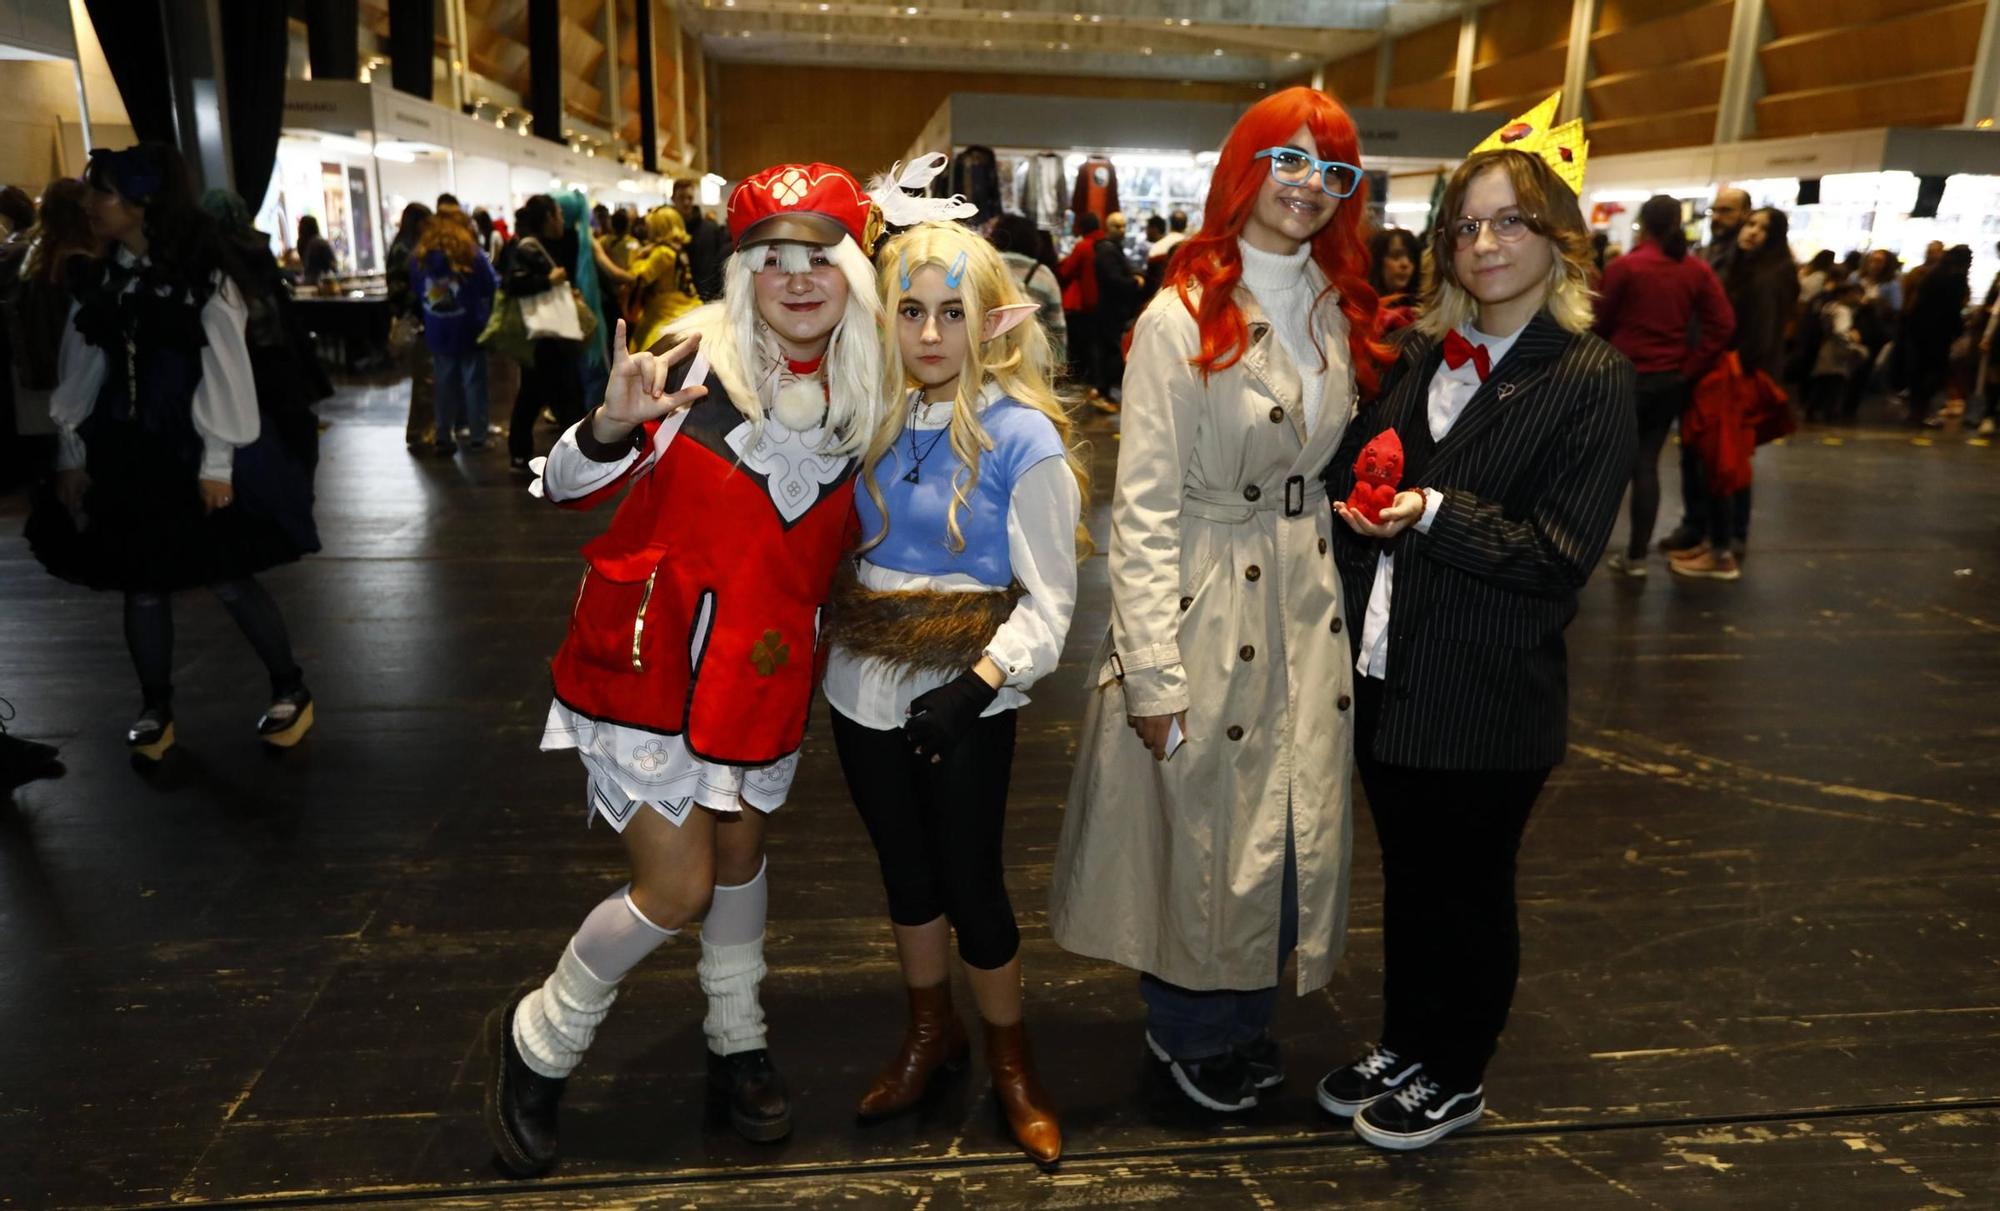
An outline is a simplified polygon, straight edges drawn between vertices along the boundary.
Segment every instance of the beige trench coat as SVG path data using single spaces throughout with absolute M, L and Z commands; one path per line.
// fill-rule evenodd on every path
M 1091 667 L 1093 683 L 1053 874 L 1050 923 L 1056 942 L 1072 952 L 1110 960 L 1191 989 L 1257 989 L 1277 983 L 1280 912 L 1288 810 L 1299 875 L 1298 993 L 1325 986 L 1343 947 L 1351 844 L 1352 660 L 1330 530 L 1334 520 L 1319 478 L 1354 412 L 1355 397 L 1345 318 L 1329 295 L 1313 316 L 1329 368 L 1320 423 L 1307 441 L 1299 372 L 1247 288 L 1235 294 L 1252 334 L 1248 354 L 1206 382 L 1188 362 L 1200 351 L 1199 327 L 1173 291 L 1162 291 L 1139 319 L 1126 375 L 1109 559 L 1113 622 Z M 1185 745 L 1166 762 L 1155 762 L 1126 717 L 1186 712 Z

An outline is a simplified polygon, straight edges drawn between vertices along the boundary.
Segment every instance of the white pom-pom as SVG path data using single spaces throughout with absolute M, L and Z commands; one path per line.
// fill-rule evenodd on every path
M 788 379 L 782 383 L 777 393 L 772 410 L 772 418 L 786 428 L 795 432 L 806 432 L 818 427 L 826 410 L 827 402 L 824 388 L 818 379 Z

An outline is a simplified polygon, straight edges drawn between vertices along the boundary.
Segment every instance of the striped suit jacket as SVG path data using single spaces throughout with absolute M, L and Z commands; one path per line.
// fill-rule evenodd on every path
M 1374 757 L 1389 764 L 1438 769 L 1530 769 L 1557 764 L 1566 751 L 1567 673 L 1563 631 L 1577 610 L 1577 595 L 1606 546 L 1629 473 L 1635 442 L 1634 369 L 1627 358 L 1595 335 L 1569 333 L 1545 311 L 1533 319 L 1439 442 L 1420 481 L 1401 485 L 1436 489 L 1444 498 L 1427 534 L 1408 529 L 1390 540 L 1395 558 L 1385 691 L 1374 740 Z M 1412 333 L 1385 374 L 1381 389 L 1350 426 L 1324 476 L 1331 499 L 1344 501 L 1354 484 L 1353 463 L 1363 445 L 1386 428 L 1425 424 L 1430 384 L 1443 356 L 1439 338 Z M 1335 526 L 1350 640 L 1358 653 L 1381 542 Z

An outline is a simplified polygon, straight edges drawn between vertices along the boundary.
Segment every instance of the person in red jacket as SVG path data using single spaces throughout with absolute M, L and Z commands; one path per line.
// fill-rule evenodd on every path
M 1096 266 L 1096 248 L 1105 237 L 1102 221 L 1095 214 L 1083 213 L 1076 218 L 1078 241 L 1058 265 L 1058 278 L 1062 285 L 1069 360 L 1067 372 L 1071 379 L 1088 384 L 1090 403 L 1101 407 L 1105 402 L 1097 387 L 1099 282 Z
M 1657 463 L 1667 434 L 1689 404 L 1692 390 L 1728 346 L 1736 326 L 1732 308 L 1714 272 L 1700 256 L 1690 256 L 1679 200 L 1658 194 L 1642 205 L 1639 215 L 1640 243 L 1630 252 L 1609 262 L 1605 267 L 1593 330 L 1632 361 L 1637 373 L 1638 443 L 1631 472 L 1630 525 L 1626 550 L 1612 553 L 1605 562 L 1616 572 L 1638 579 L 1646 575 L 1645 560 L 1657 515 L 1660 491 Z
M 541 747 L 576 749 L 589 773 L 589 811 L 620 834 L 632 877 L 589 913 L 546 980 L 496 1011 L 490 1027 L 486 1122 L 502 1168 L 518 1177 L 543 1173 L 557 1161 L 557 1103 L 628 970 L 699 917 L 710 1087 L 744 1137 L 775 1141 L 791 1130 L 789 1094 L 768 1053 L 759 995 L 766 902 L 763 819 L 788 797 L 822 651 L 819 623 L 837 562 L 855 537 L 853 494 L 856 466 L 882 416 L 881 307 L 869 256 L 882 216 L 858 180 L 830 164 L 782 165 L 751 176 L 731 196 L 727 222 L 736 250 L 725 266 L 725 295 L 674 326 L 681 343 L 627 356 L 622 321 L 604 402 L 563 435 L 540 470 L 535 493 L 568 507 L 588 508 L 625 493 L 608 530 L 590 543 L 568 634 L 552 665 L 555 693 Z

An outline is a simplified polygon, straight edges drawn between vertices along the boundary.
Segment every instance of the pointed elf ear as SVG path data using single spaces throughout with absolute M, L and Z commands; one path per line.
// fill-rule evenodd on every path
M 1040 305 L 1032 303 L 999 305 L 988 310 L 984 317 L 982 341 L 991 341 L 1011 330 L 1038 313 Z

